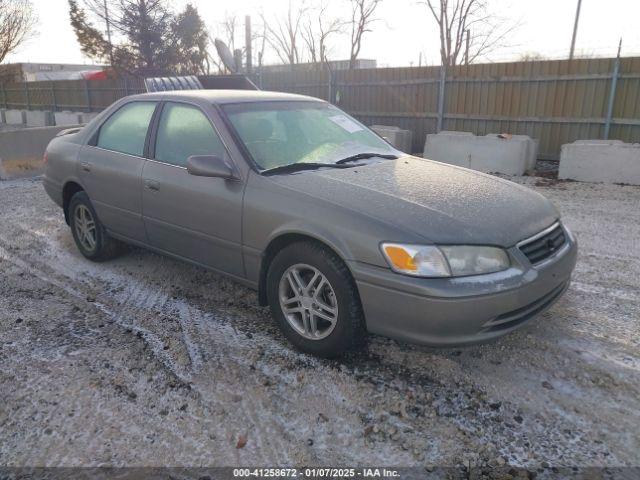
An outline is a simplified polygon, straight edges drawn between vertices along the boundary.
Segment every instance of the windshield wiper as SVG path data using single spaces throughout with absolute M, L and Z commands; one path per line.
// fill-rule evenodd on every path
M 294 163 L 271 168 L 261 171 L 261 174 L 266 175 L 281 173 L 287 173 L 300 171 L 307 170 L 316 170 L 322 168 L 350 168 L 358 165 L 346 165 L 331 163 L 323 163 L 301 162 L 299 163 Z
M 390 154 L 368 153 L 360 153 L 341 159 L 334 163 L 337 165 L 343 164 L 359 160 L 372 158 L 377 157 L 385 159 L 395 159 L 400 158 L 396 155 Z

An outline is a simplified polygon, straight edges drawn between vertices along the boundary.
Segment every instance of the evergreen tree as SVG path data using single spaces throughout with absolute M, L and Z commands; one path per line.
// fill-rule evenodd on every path
M 84 54 L 97 61 L 111 61 L 113 69 L 119 72 L 151 76 L 175 73 L 192 74 L 205 73 L 207 57 L 206 50 L 208 36 L 204 24 L 195 7 L 188 5 L 182 13 L 176 15 L 167 8 L 164 0 L 122 0 L 111 2 L 108 13 L 104 9 L 104 3 L 100 0 L 81 0 L 82 6 L 75 0 L 69 0 L 71 23 Z M 113 34 L 111 43 L 105 36 L 88 18 L 87 11 L 98 21 L 107 22 Z
M 209 38 L 205 25 L 196 8 L 190 4 L 187 4 L 184 11 L 175 17 L 172 26 L 173 35 L 175 40 L 176 57 L 181 60 L 177 64 L 178 73 L 187 74 L 208 74 L 210 69 L 208 58 L 207 49 Z

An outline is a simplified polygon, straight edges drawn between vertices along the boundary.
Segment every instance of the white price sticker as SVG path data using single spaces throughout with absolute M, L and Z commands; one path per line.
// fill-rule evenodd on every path
M 328 118 L 345 130 L 350 133 L 358 132 L 363 130 L 363 127 L 359 125 L 355 122 L 347 117 L 343 115 L 337 115 Z

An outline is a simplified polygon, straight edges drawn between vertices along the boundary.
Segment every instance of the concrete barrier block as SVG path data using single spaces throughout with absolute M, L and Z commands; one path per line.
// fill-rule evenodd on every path
M 7 124 L 16 125 L 21 125 L 25 124 L 25 112 L 21 110 L 5 110 L 5 119 Z
M 529 174 L 533 174 L 535 170 L 536 166 L 539 149 L 539 139 L 533 139 L 526 135 L 513 135 L 512 138 L 518 140 L 523 141 L 527 143 L 526 164 L 526 168 L 525 172 Z
M 586 141 L 580 140 L 573 143 L 562 145 L 559 169 L 559 178 L 590 182 L 617 183 L 640 185 L 640 144 L 628 144 L 618 140 L 608 141 Z
M 48 111 L 27 110 L 25 113 L 26 125 L 30 127 L 40 127 L 53 126 L 53 117 L 52 112 Z
M 371 129 L 384 138 L 396 148 L 405 153 L 412 153 L 412 132 L 408 130 L 403 130 L 396 126 L 373 125 Z
M 484 136 L 476 136 L 468 132 L 452 132 L 444 131 L 437 134 L 429 134 L 426 139 L 424 154 L 425 158 L 465 167 L 488 173 L 499 173 L 511 175 L 522 175 L 526 172 L 533 170 L 537 156 L 537 149 L 535 141 L 529 137 L 524 135 L 506 136 L 492 134 Z
M 68 126 L 79 125 L 83 123 L 81 118 L 83 114 L 77 112 L 62 111 L 64 112 L 55 112 L 54 114 L 55 126 Z
M 0 132 L 0 172 L 2 170 L 1 179 L 33 176 L 41 174 L 43 170 L 42 158 L 48 144 L 59 132 L 68 128 L 68 126 L 58 127 L 28 128 L 7 132 Z
M 84 124 L 88 123 L 92 120 L 99 115 L 99 113 L 91 112 L 89 113 L 81 113 L 80 116 L 80 123 L 84 125 Z

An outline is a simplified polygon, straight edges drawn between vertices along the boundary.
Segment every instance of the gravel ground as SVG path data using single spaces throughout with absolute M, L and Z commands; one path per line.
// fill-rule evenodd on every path
M 525 177 L 516 179 L 553 199 L 580 242 L 580 256 L 572 287 L 559 303 L 537 320 L 505 338 L 486 345 L 453 349 L 422 348 L 375 337 L 363 353 L 341 361 L 321 360 L 293 351 L 274 327 L 267 310 L 257 306 L 256 293 L 209 272 L 137 248 L 109 263 L 93 264 L 80 257 L 59 209 L 46 197 L 39 180 L 0 181 L 0 466 L 184 466 L 275 465 L 514 466 L 532 469 L 550 466 L 640 466 L 640 187 L 593 185 Z

